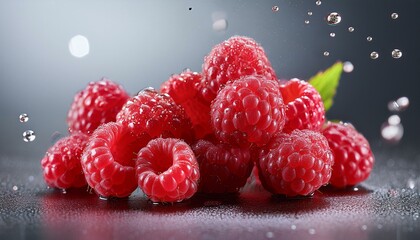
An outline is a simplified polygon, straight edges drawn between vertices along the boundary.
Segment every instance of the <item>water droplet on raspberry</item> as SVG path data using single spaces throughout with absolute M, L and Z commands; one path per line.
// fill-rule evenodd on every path
M 67 194 L 67 193 L 66 189 L 63 189 L 61 190 L 62 194 Z
M 353 71 L 354 70 L 354 66 L 351 62 L 347 61 L 345 63 L 344 61 L 343 67 L 343 71 L 347 73 L 349 73 Z
M 19 120 L 22 124 L 23 123 L 28 121 L 29 119 L 28 115 L 26 113 L 22 113 L 21 115 L 20 113 Z
M 157 93 L 157 91 L 152 87 L 147 87 L 143 89 L 138 93 L 146 92 L 151 93 Z
M 57 131 L 56 131 L 51 135 L 50 140 L 51 144 L 55 144 L 57 141 L 63 137 L 64 137 L 64 135 Z
M 23 140 L 26 142 L 30 142 L 34 141 L 36 137 L 35 133 L 31 130 L 26 130 L 28 131 L 23 132 Z
M 341 18 L 340 14 L 337 13 L 337 12 L 334 12 L 330 13 L 326 18 L 326 22 L 327 20 L 328 25 L 334 26 L 340 23 L 341 22 Z
M 99 199 L 105 201 L 109 200 L 108 199 L 107 197 L 103 196 L 99 196 Z

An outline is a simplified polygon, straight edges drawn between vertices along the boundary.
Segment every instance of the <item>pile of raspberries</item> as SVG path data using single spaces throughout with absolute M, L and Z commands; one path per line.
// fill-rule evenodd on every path
M 201 73 L 186 70 L 178 75 L 173 75 L 156 90 L 148 87 L 132 97 L 119 85 L 107 79 L 89 83 L 87 87 L 76 95 L 67 116 L 69 136 L 63 138 L 50 147 L 41 162 L 44 178 L 48 186 L 61 189 L 78 188 L 88 186 L 102 198 L 116 197 L 121 198 L 128 197 L 138 186 L 152 202 L 178 202 L 190 198 L 197 192 L 218 194 L 239 192 L 253 173 L 264 188 L 272 193 L 290 197 L 311 195 L 322 186 L 329 184 L 338 188 L 352 186 L 368 178 L 373 166 L 374 158 L 368 142 L 351 124 L 326 122 L 324 105 L 319 92 L 307 82 L 297 79 L 279 81 L 262 47 L 251 38 L 240 36 L 235 36 L 215 46 L 205 58 Z

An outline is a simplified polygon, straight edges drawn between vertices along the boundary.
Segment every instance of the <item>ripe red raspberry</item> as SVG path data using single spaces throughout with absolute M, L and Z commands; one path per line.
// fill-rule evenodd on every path
M 117 114 L 128 99 L 130 97 L 121 86 L 114 83 L 110 80 L 103 78 L 102 80 L 95 82 L 90 82 L 86 88 L 75 95 L 74 100 L 69 110 L 67 117 L 67 121 L 70 132 L 76 131 L 80 131 L 87 134 L 91 134 L 98 126 L 104 123 L 115 121 Z
M 320 133 L 309 130 L 295 130 L 289 134 L 285 133 L 281 133 L 274 136 L 270 142 L 260 154 L 259 163 L 257 164 L 261 182 L 266 189 L 275 194 L 280 194 L 288 196 L 293 196 L 300 195 L 305 196 L 312 193 L 323 185 L 327 184 L 331 176 L 331 168 L 333 164 L 333 155 L 328 145 L 326 138 Z
M 200 82 L 203 76 L 199 73 L 190 71 L 191 70 L 186 70 L 180 74 L 171 76 L 168 80 L 161 85 L 161 92 L 169 94 L 174 100 L 176 104 L 180 105 L 184 108 L 187 115 L 191 120 L 196 137 L 200 139 L 206 135 L 212 132 L 210 121 L 210 103 L 204 100 L 201 95 L 200 89 Z
M 204 63 L 202 67 L 203 76 L 202 85 L 202 94 L 207 101 L 210 102 L 215 98 L 219 90 L 229 81 L 233 81 L 248 75 L 261 75 L 270 80 L 277 80 L 276 75 L 262 47 L 251 38 L 240 36 L 235 36 L 215 46 L 204 60 Z
M 136 156 L 141 147 L 146 146 L 148 139 L 137 138 L 131 135 L 129 129 L 118 123 L 111 122 L 101 126 L 92 134 L 83 154 L 81 162 L 88 185 L 95 190 L 97 194 L 103 197 L 127 197 L 135 190 L 137 186 L 135 178 L 135 162 Z
M 199 186 L 199 191 L 207 193 L 225 193 L 238 192 L 245 184 L 251 172 L 253 165 L 253 163 L 250 157 L 250 151 L 246 148 L 241 148 L 233 147 L 227 144 L 219 143 L 221 144 L 215 144 L 209 141 L 203 140 L 199 140 L 192 148 L 196 156 L 200 169 L 201 180 Z
M 179 139 L 167 138 L 158 138 L 152 140 L 143 148 L 139 151 L 136 163 L 136 175 L 140 189 L 154 202 L 178 202 L 192 197 L 197 191 L 197 187 L 200 176 L 198 165 L 193 152 L 188 144 Z
M 211 118 L 216 137 L 222 141 L 231 145 L 248 146 L 253 143 L 259 146 L 266 144 L 274 133 L 282 130 L 285 122 L 285 106 L 282 99 L 277 81 L 268 80 L 262 76 L 246 76 L 227 85 L 220 91 L 211 106 Z
M 160 94 L 152 88 L 146 88 L 130 99 L 127 102 L 117 116 L 117 121 L 129 129 L 135 136 L 149 136 L 150 139 L 159 137 L 170 138 L 170 137 L 183 139 L 187 141 L 192 141 L 193 137 L 193 133 L 191 129 L 191 123 L 182 107 L 176 104 L 170 96 L 166 94 Z
M 328 122 L 322 133 L 327 139 L 330 147 L 334 155 L 335 162 L 333 168 L 332 176 L 330 182 L 334 187 L 343 187 L 355 185 L 367 179 L 373 167 L 374 161 L 374 157 L 369 144 L 362 134 L 359 133 L 352 125 L 346 124 Z
M 53 146 L 49 148 L 41 163 L 44 178 L 48 186 L 62 189 L 82 187 L 86 185 L 86 181 L 82 169 L 80 162 L 83 151 L 88 141 L 88 136 L 83 133 L 77 132 L 69 136 L 59 140 Z
M 315 131 L 320 131 L 325 121 L 325 112 L 323 103 L 320 94 L 313 86 L 306 82 L 298 79 L 293 79 L 279 86 L 284 102 L 286 105 L 286 123 L 283 130 L 285 132 L 290 132 L 296 129 L 307 129 Z

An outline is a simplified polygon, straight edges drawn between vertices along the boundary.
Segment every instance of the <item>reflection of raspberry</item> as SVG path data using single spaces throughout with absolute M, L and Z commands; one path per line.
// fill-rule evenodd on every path
M 134 168 L 136 155 L 140 148 L 146 145 L 148 138 L 143 139 L 131 136 L 129 129 L 120 124 L 111 122 L 100 127 L 93 133 L 85 150 L 81 162 L 88 183 L 100 196 L 107 197 L 124 197 L 128 196 L 134 191 L 137 186 L 135 179 L 135 170 Z
M 250 154 L 248 148 L 236 148 L 226 144 L 214 144 L 211 142 L 204 140 L 200 140 L 192 147 L 199 163 L 201 179 L 199 186 L 199 191 L 209 193 L 223 193 L 236 192 L 245 185 L 246 181 L 249 176 L 253 166 L 253 162 L 250 158 Z
M 139 186 L 146 195 L 154 202 L 178 202 L 190 198 L 197 190 L 198 181 L 200 177 L 198 165 L 194 154 L 189 145 L 181 140 L 169 138 L 165 139 L 161 138 L 157 138 L 149 142 L 138 154 L 136 165 L 136 174 Z
M 286 122 L 283 132 L 290 132 L 296 129 L 307 129 L 316 131 L 320 131 L 325 121 L 325 112 L 323 103 L 319 92 L 307 82 L 297 79 L 293 79 L 280 86 L 280 90 L 286 105 Z
M 333 166 L 333 173 L 330 182 L 333 186 L 342 187 L 354 185 L 359 183 L 368 178 L 369 175 L 372 170 L 374 162 L 374 157 L 368 142 L 352 125 L 328 122 L 323 131 L 324 136 L 327 138 L 329 145 L 334 155 L 335 162 Z
M 227 85 L 220 91 L 211 106 L 211 111 L 212 123 L 217 137 L 226 143 L 242 146 L 249 146 L 251 142 L 259 146 L 266 144 L 272 135 L 283 128 L 285 120 L 284 109 L 285 107 L 280 93 L 278 89 L 279 87 L 277 81 L 270 81 L 261 76 L 246 76 Z
M 60 140 L 50 147 L 41 162 L 44 178 L 48 186 L 64 189 L 75 187 L 76 188 L 87 185 L 85 179 L 80 162 L 81 157 L 88 140 L 88 136 L 82 133 L 77 132 Z
M 201 96 L 200 87 L 200 83 L 202 76 L 200 73 L 194 72 L 189 71 L 191 70 L 186 70 L 180 74 L 171 76 L 167 81 L 162 84 L 161 88 L 161 92 L 169 94 L 173 98 L 176 103 L 180 105 L 184 108 L 186 113 L 192 122 L 194 131 L 197 138 L 201 138 L 208 134 L 212 133 L 212 129 L 210 123 L 210 103 L 204 100 Z
M 215 46 L 204 60 L 203 68 L 202 93 L 205 99 L 210 102 L 215 98 L 220 88 L 229 81 L 233 81 L 248 75 L 261 75 L 270 80 L 277 80 L 276 75 L 262 47 L 251 38 L 240 36 L 235 36 Z
M 165 94 L 160 94 L 150 87 L 138 93 L 137 95 L 127 101 L 127 102 L 117 116 L 117 121 L 129 129 L 134 135 L 139 136 L 147 135 L 151 138 L 164 137 L 168 137 L 181 138 L 191 142 L 193 136 L 191 129 L 191 123 L 185 113 L 184 109 L 176 104 L 171 97 Z
M 122 87 L 107 79 L 103 79 L 97 82 L 92 82 L 83 90 L 76 95 L 68 113 L 67 120 L 70 132 L 79 131 L 90 134 L 100 125 L 108 122 L 115 121 L 117 113 L 119 112 L 129 96 Z
M 260 155 L 258 166 L 260 178 L 264 187 L 271 192 L 277 194 L 282 194 L 287 196 L 308 195 L 312 193 L 323 185 L 328 183 L 331 176 L 331 167 L 333 163 L 333 156 L 326 139 L 320 133 L 309 130 L 296 130 L 289 134 L 286 133 L 276 134 Z

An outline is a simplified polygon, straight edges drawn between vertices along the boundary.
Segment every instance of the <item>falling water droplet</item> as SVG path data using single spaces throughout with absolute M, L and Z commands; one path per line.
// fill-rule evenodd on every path
M 215 21 L 214 21 L 212 26 L 214 31 L 219 32 L 225 31 L 227 28 L 228 24 L 226 19 L 220 19 Z
M 17 191 L 19 189 L 18 186 L 17 187 L 16 185 L 12 187 L 13 192 L 14 191 Z
M 327 51 L 326 51 L 322 54 L 327 57 L 327 55 L 328 57 L 330 53 Z
M 392 13 L 391 16 L 391 18 L 395 20 L 396 19 L 399 17 L 398 13 Z
M 279 11 L 279 7 L 275 5 L 275 6 L 272 7 L 272 11 L 274 12 L 278 12 Z
M 370 42 L 374 39 L 370 36 L 368 36 L 367 39 L 368 42 Z
M 331 32 L 330 35 L 330 37 L 335 37 L 336 34 L 333 32 Z
M 88 39 L 84 36 L 80 35 L 75 35 L 77 36 L 72 37 L 69 42 L 69 50 L 71 54 L 75 57 L 80 58 L 84 57 L 89 54 L 90 48 Z
M 26 113 L 22 113 L 21 115 L 20 113 L 19 120 L 19 121 L 23 123 L 28 121 L 29 119 L 28 115 Z
M 402 57 L 402 53 L 401 50 L 397 49 L 394 49 L 392 52 L 392 56 L 394 59 L 398 59 Z
M 388 104 L 388 110 L 392 112 L 401 112 L 407 109 L 409 105 L 409 99 L 407 97 L 403 96 L 394 101 L 390 101 Z
M 26 142 L 30 142 L 34 141 L 36 137 L 35 133 L 31 130 L 26 130 L 28 131 L 23 132 L 23 140 Z
M 388 123 L 391 125 L 397 125 L 401 123 L 401 120 L 399 116 L 397 115 L 391 115 L 388 119 Z
M 312 11 L 308 11 L 307 13 L 310 17 L 311 16 L 313 15 Z
M 318 0 L 314 3 L 316 3 L 316 5 L 320 6 L 322 4 L 321 0 Z
M 292 226 L 291 224 L 291 228 L 292 230 L 296 230 L 297 226 L 296 228 L 296 225 L 293 224 Z
M 362 224 L 361 229 L 365 231 L 366 229 L 367 231 L 367 225 L 363 225 Z
M 312 228 L 308 230 L 309 234 L 314 235 L 316 233 L 315 229 Z
M 407 187 L 411 189 L 414 189 L 415 187 L 415 180 L 410 178 L 411 179 L 408 179 L 407 183 Z
M 375 51 L 374 51 L 370 53 L 370 58 L 373 59 L 377 59 L 379 56 L 379 54 Z
M 274 233 L 272 232 L 268 232 L 265 234 L 266 238 L 273 238 L 274 237 Z
M 350 32 L 352 32 L 356 29 L 353 27 L 349 27 L 348 30 Z
M 404 133 L 404 129 L 402 125 L 403 124 L 392 125 L 387 122 L 383 124 L 381 128 L 381 135 L 383 139 L 391 143 L 398 143 L 402 138 Z
M 341 17 L 337 12 L 334 12 L 330 13 L 326 18 L 326 22 L 327 20 L 328 25 L 334 26 L 340 23 L 341 21 Z
M 343 71 L 347 73 L 349 73 L 353 71 L 354 69 L 354 65 L 349 61 L 347 61 L 343 63 Z
M 304 22 L 305 24 L 309 24 L 311 22 L 309 20 L 305 20 Z

